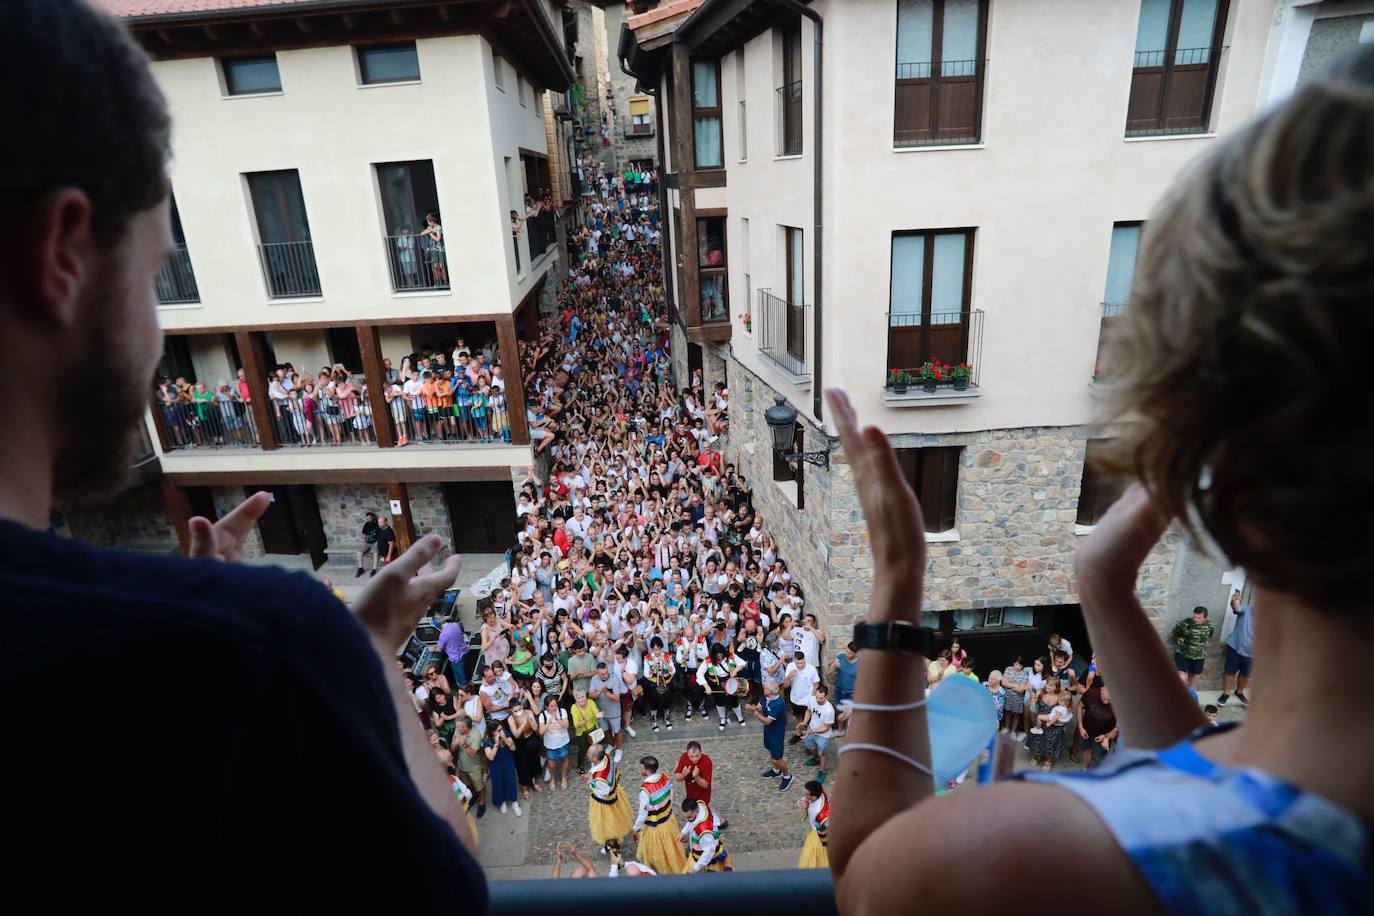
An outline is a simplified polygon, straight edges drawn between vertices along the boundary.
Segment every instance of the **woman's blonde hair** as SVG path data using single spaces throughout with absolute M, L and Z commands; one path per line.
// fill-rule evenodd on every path
M 1374 566 L 1374 403 L 1367 356 L 1374 341 L 1374 52 L 1372 47 L 1344 59 L 1331 73 L 1222 143 L 1179 183 L 1148 224 L 1128 309 L 1107 342 L 1106 367 L 1114 383 L 1108 413 L 1124 425 L 1106 463 L 1143 480 L 1161 512 L 1180 519 L 1195 536 L 1199 523 L 1229 558 L 1262 585 L 1333 611 L 1362 603 L 1366 575 Z

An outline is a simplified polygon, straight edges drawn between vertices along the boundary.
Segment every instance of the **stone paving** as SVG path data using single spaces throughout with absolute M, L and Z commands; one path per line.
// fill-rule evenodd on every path
M 814 777 L 815 767 L 805 767 L 801 745 L 787 747 L 786 758 L 798 778 L 786 793 L 778 792 L 779 780 L 760 778 L 769 763 L 762 742 L 762 726 L 750 719 L 742 729 L 731 718 L 726 732 L 719 732 L 713 713 L 704 723 L 698 716 L 689 723 L 675 715 L 673 731 L 651 732 L 647 720 L 636 719 L 637 738 L 626 738 L 621 781 L 637 793 L 639 757 L 651 754 L 670 772 L 689 740 L 698 740 L 716 768 L 711 802 L 730 823 L 724 837 L 740 869 L 794 867 L 808 828 L 797 800 L 802 797 L 802 782 Z M 554 844 L 571 842 L 599 867 L 607 862 L 589 836 L 587 822 L 588 790 L 578 777 L 574 764 L 570 769 L 569 790 L 551 789 L 548 783 L 524 805 L 523 819 L 491 809 L 479 823 L 481 834 L 481 861 L 493 878 L 548 877 L 554 858 Z M 1234 703 L 1220 711 L 1222 722 L 1243 718 L 1243 710 Z M 1031 765 L 1023 745 L 1018 745 L 1015 769 Z M 1055 770 L 1074 770 L 1079 766 L 1063 757 Z M 675 783 L 674 802 L 679 806 L 684 795 Z M 1202 702 L 1215 702 L 1215 694 L 1203 694 Z M 842 797 L 832 792 L 835 805 L 843 805 Z M 637 796 L 631 794 L 631 808 L 637 807 Z M 627 852 L 633 856 L 633 842 L 627 842 Z

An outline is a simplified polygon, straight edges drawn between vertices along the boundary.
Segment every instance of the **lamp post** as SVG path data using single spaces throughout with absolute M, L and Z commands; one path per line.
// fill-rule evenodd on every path
M 765 412 L 765 420 L 772 433 L 774 451 L 781 460 L 789 462 L 802 461 L 828 469 L 830 464 L 829 460 L 830 448 L 809 452 L 793 451 L 798 413 L 781 395 L 775 395 L 775 404 Z

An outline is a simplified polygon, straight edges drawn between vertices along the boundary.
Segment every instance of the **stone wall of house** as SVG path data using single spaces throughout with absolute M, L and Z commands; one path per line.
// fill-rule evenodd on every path
M 334 551 L 356 551 L 362 543 L 361 530 L 369 511 L 382 515 L 391 516 L 385 485 L 370 482 L 370 484 L 317 484 L 315 490 L 328 550 Z
M 173 552 L 180 548 L 175 530 L 168 515 L 161 487 L 155 483 L 125 490 L 111 500 L 82 505 L 62 506 L 59 511 L 65 524 L 62 529 L 73 537 L 100 546 L 152 552 Z
M 453 532 L 450 515 L 442 484 L 409 484 L 407 487 L 412 521 L 417 539 L 433 532 L 437 533 L 445 545 L 441 552 L 440 557 L 449 555 L 453 536 Z
M 994 607 L 1072 604 L 1079 601 L 1073 577 L 1073 556 L 1082 538 L 1074 530 L 1087 435 L 1083 427 L 996 430 L 946 435 L 893 435 L 894 447 L 962 446 L 957 508 L 959 541 L 929 543 L 924 611 Z M 774 388 L 750 370 L 727 355 L 732 413 L 727 458 L 735 461 L 753 486 L 756 506 L 790 568 L 806 590 L 808 609 L 816 610 L 831 641 L 846 642 L 853 623 L 865 615 L 872 581 L 872 555 L 850 468 L 839 450 L 832 453 L 830 470 L 807 465 L 804 470 L 804 507 L 800 512 L 782 488 L 772 481 L 771 439 L 763 414 L 773 404 Z M 1143 606 L 1163 633 L 1173 621 L 1167 610 L 1175 556 L 1182 534 L 1171 529 L 1142 566 L 1138 589 Z M 821 449 L 826 439 L 804 414 L 798 415 L 806 424 L 806 450 Z
M 832 479 L 837 467 L 826 470 L 808 464 L 803 469 L 801 512 L 789 492 L 774 482 L 771 437 L 763 414 L 773 403 L 774 389 L 743 365 L 730 359 L 728 365 L 731 396 L 731 427 L 725 451 L 727 461 L 733 461 L 754 492 L 754 505 L 794 578 L 802 587 L 808 611 L 814 611 L 828 636 L 839 632 L 830 612 L 831 562 L 840 532 L 832 529 Z M 823 448 L 824 436 L 799 412 L 799 422 L 806 422 L 805 447 L 809 450 Z

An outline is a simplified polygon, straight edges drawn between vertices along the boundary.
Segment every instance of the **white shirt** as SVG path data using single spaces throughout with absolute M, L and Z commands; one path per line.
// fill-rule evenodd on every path
M 793 643 L 794 653 L 800 653 L 805 657 L 809 667 L 815 668 L 819 666 L 819 640 L 813 633 L 801 628 L 796 628 L 793 633 Z
M 510 714 L 509 705 L 513 699 L 515 693 L 509 673 L 503 677 L 497 678 L 492 684 L 484 684 L 478 692 L 489 699 L 493 708 L 490 714 L 493 720 L 504 721 Z
M 809 723 L 809 732 L 818 733 L 828 731 L 835 721 L 835 713 L 834 706 L 828 700 L 822 703 L 812 698 L 808 704 L 811 711 L 811 717 Z
M 803 669 L 799 669 L 794 661 L 788 665 L 784 673 L 784 680 L 794 675 L 789 688 L 789 699 L 792 704 L 798 706 L 808 705 L 812 697 L 813 690 L 820 680 L 817 669 L 809 664 Z

